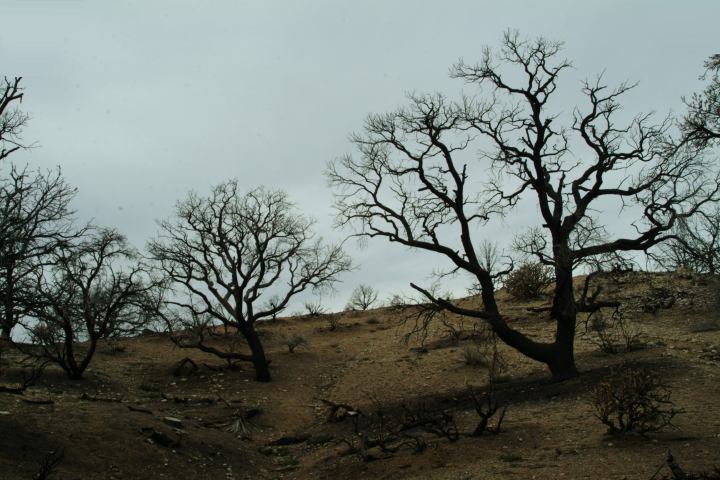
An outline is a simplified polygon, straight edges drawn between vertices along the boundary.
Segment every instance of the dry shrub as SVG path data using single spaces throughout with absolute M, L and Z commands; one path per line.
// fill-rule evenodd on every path
M 675 408 L 674 403 L 670 399 L 670 388 L 662 382 L 656 373 L 644 368 L 624 367 L 612 369 L 610 375 L 597 384 L 593 390 L 593 402 L 597 417 L 607 428 L 609 434 L 621 434 L 634 432 L 642 434 L 657 431 L 668 426 L 672 426 L 671 422 L 674 416 L 682 411 Z
M 642 334 L 635 329 L 626 321 L 622 312 L 619 308 L 615 308 L 612 313 L 608 315 L 602 310 L 598 310 L 589 314 L 585 322 L 585 332 L 591 342 L 598 346 L 602 352 L 611 354 L 625 352 L 640 349 L 644 346 L 642 339 Z
M 473 343 L 465 346 L 463 350 L 463 356 L 465 364 L 471 366 L 484 366 L 488 365 L 488 361 L 486 353 L 482 347 L 477 344 Z
M 319 316 L 323 314 L 325 310 L 320 301 L 309 301 L 304 303 L 304 307 L 307 315 L 310 316 Z
M 538 298 L 546 287 L 551 284 L 553 277 L 552 269 L 549 267 L 540 263 L 526 263 L 509 273 L 504 283 L 506 289 L 510 295 L 519 300 L 528 300 Z
M 297 334 L 291 336 L 284 339 L 284 345 L 286 345 L 288 349 L 289 353 L 294 353 L 295 349 L 302 347 L 307 347 L 308 343 L 304 336 Z
M 339 315 L 328 315 L 326 319 L 326 320 L 328 324 L 328 329 L 331 331 L 336 331 L 341 324 Z

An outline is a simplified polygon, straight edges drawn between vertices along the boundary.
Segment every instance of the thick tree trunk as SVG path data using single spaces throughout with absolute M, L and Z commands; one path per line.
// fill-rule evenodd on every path
M 255 371 L 255 380 L 261 382 L 268 382 L 272 380 L 269 368 L 269 363 L 266 357 L 263 346 L 253 326 L 250 326 L 243 330 L 243 334 L 248 343 L 252 356 L 252 361 Z
M 574 295 L 572 259 L 569 247 L 565 243 L 554 246 L 555 266 L 555 273 L 556 279 L 551 316 L 556 322 L 556 332 L 552 358 L 548 365 L 554 378 L 560 380 L 576 376 L 578 372 L 575 366 L 574 353 L 574 346 L 577 312 L 577 307 Z

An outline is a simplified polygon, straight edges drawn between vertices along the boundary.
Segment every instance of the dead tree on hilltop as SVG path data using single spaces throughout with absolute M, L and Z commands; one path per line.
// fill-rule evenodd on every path
M 271 376 L 263 345 L 255 329 L 256 321 L 272 318 L 286 307 L 291 298 L 308 289 L 317 289 L 331 286 L 342 272 L 349 270 L 351 262 L 339 246 L 327 246 L 312 237 L 312 221 L 297 213 L 284 192 L 258 188 L 243 195 L 238 192 L 238 181 L 232 180 L 214 187 L 208 198 L 192 194 L 177 205 L 175 220 L 162 222 L 160 236 L 149 244 L 150 255 L 163 275 L 167 289 L 156 296 L 155 311 L 166 323 L 178 345 L 185 348 L 196 348 L 224 359 L 253 362 L 257 381 L 271 381 Z M 250 354 L 222 349 L 210 342 L 218 325 L 242 335 L 250 350 Z M 270 302 L 263 302 L 263 295 L 271 298 Z
M 549 102 L 558 88 L 558 78 L 571 64 L 559 57 L 562 45 L 542 39 L 524 41 L 515 33 L 506 33 L 498 54 L 486 48 L 478 65 L 456 64 L 451 75 L 480 88 L 480 95 L 451 102 L 441 95 L 409 95 L 409 106 L 391 113 L 369 115 L 363 133 L 352 136 L 360 156 L 348 155 L 329 165 L 327 176 L 336 193 L 337 224 L 354 227 L 357 236 L 383 238 L 402 245 L 436 253 L 450 261 L 453 268 L 470 274 L 480 287 L 483 309 L 462 307 L 417 285 L 410 284 L 440 308 L 488 322 L 498 338 L 525 355 L 547 365 L 555 379 L 576 375 L 574 345 L 577 309 L 572 279 L 576 262 L 615 252 L 644 251 L 672 236 L 672 229 L 679 219 L 691 217 L 706 203 L 718 200 L 718 184 L 712 164 L 692 150 L 666 148 L 670 121 L 653 124 L 649 115 L 639 115 L 622 125 L 617 117 L 621 99 L 633 86 L 623 84 L 611 90 L 600 80 L 583 84 L 586 106 L 576 108 L 567 128 Z M 477 237 L 493 218 L 509 213 L 521 199 L 531 199 L 538 211 L 549 253 L 545 261 L 554 268 L 555 282 L 550 314 L 557 326 L 552 341 L 535 340 L 508 324 L 497 304 L 492 276 L 479 259 Z M 633 214 L 623 236 L 573 246 L 573 238 L 594 209 L 613 205 L 627 214 L 617 219 L 624 220 Z

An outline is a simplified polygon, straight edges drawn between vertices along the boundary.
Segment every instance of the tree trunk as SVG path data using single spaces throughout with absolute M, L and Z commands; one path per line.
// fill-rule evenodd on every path
M 561 380 L 572 377 L 578 374 L 575 364 L 574 355 L 574 346 L 577 310 L 574 294 L 572 259 L 569 247 L 565 244 L 556 244 L 554 248 L 556 281 L 551 316 L 556 322 L 556 333 L 552 357 L 548 364 L 554 379 Z
M 3 340 L 10 340 L 12 330 L 15 325 L 14 304 L 14 280 L 12 274 L 12 268 L 7 267 L 5 278 L 6 288 L 5 294 L 3 300 L 4 317 L 0 329 L 0 335 Z
M 261 382 L 268 382 L 272 380 L 269 368 L 269 363 L 266 357 L 263 346 L 253 326 L 251 325 L 242 331 L 251 351 L 252 357 L 252 361 L 255 371 L 255 380 Z
M 554 380 L 563 380 L 577 375 L 574 359 L 574 341 L 576 308 L 574 300 L 574 292 L 572 288 L 572 267 L 564 270 L 562 285 L 559 281 L 556 287 L 555 301 L 563 308 L 553 307 L 553 315 L 557 323 L 555 343 L 543 343 L 532 340 L 520 332 L 510 327 L 499 313 L 495 299 L 491 281 L 484 282 L 481 278 L 482 295 L 485 313 L 492 315 L 488 320 L 493 330 L 499 339 L 522 354 L 534 360 L 547 364 Z M 566 278 L 569 274 L 569 283 Z M 566 299 L 570 299 L 569 305 Z

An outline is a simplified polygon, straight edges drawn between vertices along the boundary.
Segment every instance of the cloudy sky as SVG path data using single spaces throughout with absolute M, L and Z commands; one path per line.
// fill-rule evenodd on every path
M 582 80 L 604 71 L 607 82 L 638 81 L 640 85 L 625 100 L 626 111 L 682 112 L 681 97 L 701 88 L 702 63 L 709 55 L 720 52 L 717 29 L 720 7 L 718 0 L 682 2 L 660 0 L 538 1 L 314 0 L 245 0 L 208 2 L 171 0 L 0 0 L 0 75 L 25 76 L 26 97 L 21 107 L 32 116 L 24 137 L 39 147 L 14 156 L 14 161 L 44 168 L 60 165 L 68 181 L 80 189 L 76 205 L 80 218 L 94 218 L 97 224 L 118 227 L 139 248 L 156 232 L 156 220 L 170 215 L 175 202 L 192 189 L 202 192 L 220 181 L 236 176 L 248 189 L 261 184 L 287 190 L 303 211 L 317 219 L 319 232 L 328 240 L 341 241 L 343 233 L 332 229 L 332 197 L 322 173 L 327 162 L 353 150 L 347 134 L 360 129 L 367 113 L 388 111 L 402 105 L 405 93 L 439 91 L 455 97 L 464 85 L 448 78 L 448 68 L 461 57 L 470 62 L 479 59 L 483 45 L 497 46 L 504 30 L 517 28 L 525 37 L 543 36 L 565 42 L 565 54 L 576 67 L 567 74 L 558 97 L 568 99 L 567 112 L 572 110 Z M 341 306 L 357 283 L 370 283 L 388 294 L 406 289 L 409 281 L 423 280 L 438 265 L 431 257 L 409 253 L 380 241 L 362 249 L 349 245 L 359 269 L 345 276 L 334 298 L 324 299 L 330 306 Z M 499 228 L 496 238 L 506 245 L 517 228 L 535 213 L 526 211 Z M 461 289 L 461 279 L 450 286 Z

